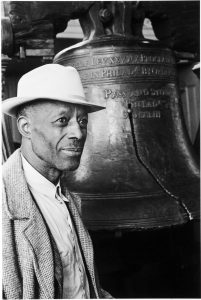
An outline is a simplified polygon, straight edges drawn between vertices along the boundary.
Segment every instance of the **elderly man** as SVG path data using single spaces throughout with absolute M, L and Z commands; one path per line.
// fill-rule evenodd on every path
M 64 170 L 71 171 L 78 168 L 87 133 L 88 114 L 104 108 L 86 101 L 79 75 L 74 68 L 53 64 L 48 64 L 33 70 L 22 77 L 18 84 L 18 96 L 4 101 L 2 106 L 3 112 L 17 118 L 17 125 L 22 137 L 21 148 L 15 151 L 3 166 L 3 280 L 3 288 L 4 298 L 12 299 L 59 298 L 110 298 L 109 294 L 100 288 L 94 264 L 94 257 L 92 243 L 88 233 L 80 217 L 80 199 L 60 185 L 60 176 Z

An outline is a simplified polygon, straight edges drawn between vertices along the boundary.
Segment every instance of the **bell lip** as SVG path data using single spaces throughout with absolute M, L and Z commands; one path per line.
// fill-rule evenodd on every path
M 17 108 L 21 105 L 39 100 L 49 100 L 63 102 L 71 104 L 79 105 L 88 107 L 87 108 L 87 113 L 91 113 L 107 108 L 104 106 L 102 106 L 94 104 L 90 102 L 86 102 L 85 98 L 80 96 L 75 98 L 71 98 L 69 97 L 68 99 L 59 97 L 61 98 L 44 97 L 40 96 L 42 97 L 13 97 L 5 99 L 2 103 L 2 111 L 3 113 L 16 118 Z

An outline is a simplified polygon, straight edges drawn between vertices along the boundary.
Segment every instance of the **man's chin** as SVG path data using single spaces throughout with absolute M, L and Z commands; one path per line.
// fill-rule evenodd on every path
M 75 158 L 77 159 L 73 159 L 73 161 L 64 163 L 60 166 L 59 170 L 62 171 L 74 171 L 79 167 L 80 163 L 80 158 Z

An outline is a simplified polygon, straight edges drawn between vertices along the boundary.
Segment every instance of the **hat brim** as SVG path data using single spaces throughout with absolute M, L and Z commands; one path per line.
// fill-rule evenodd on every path
M 49 100 L 63 102 L 71 104 L 80 105 L 86 107 L 88 113 L 90 113 L 95 112 L 106 108 L 104 106 L 96 105 L 92 103 L 88 102 L 85 101 L 87 100 L 78 99 L 78 97 L 74 98 L 73 97 L 68 99 L 59 98 L 55 99 L 56 98 L 42 97 L 13 97 L 7 99 L 2 102 L 2 112 L 12 117 L 16 117 L 17 110 L 19 106 L 35 101 L 40 100 L 48 101 Z

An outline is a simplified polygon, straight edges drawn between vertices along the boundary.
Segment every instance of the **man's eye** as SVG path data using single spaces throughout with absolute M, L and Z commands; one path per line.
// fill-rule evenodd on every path
M 82 128 L 86 128 L 88 123 L 88 120 L 86 119 L 81 119 L 79 122 L 79 123 Z
M 67 124 L 67 118 L 66 117 L 62 117 L 60 118 L 55 122 L 57 122 L 61 124 Z

